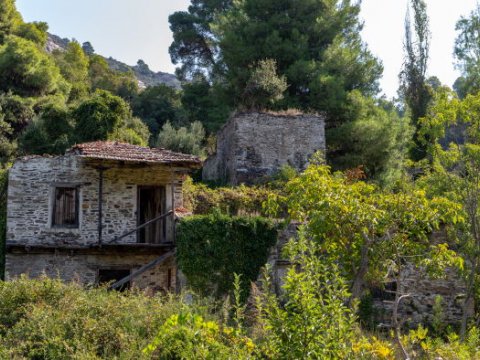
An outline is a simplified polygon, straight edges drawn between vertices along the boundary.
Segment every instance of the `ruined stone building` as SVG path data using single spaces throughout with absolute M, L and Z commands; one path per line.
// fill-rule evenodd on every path
M 262 179 L 273 175 L 279 171 L 282 166 L 288 165 L 300 171 L 305 169 L 311 156 L 318 151 L 325 151 L 325 122 L 322 116 L 307 114 L 287 115 L 271 113 L 248 112 L 234 115 L 230 119 L 217 134 L 217 142 L 216 153 L 205 161 L 203 171 L 203 180 L 212 181 L 236 185 L 243 183 L 250 184 Z
M 160 149 L 155 149 L 114 142 L 93 142 L 74 146 L 63 156 L 33 156 L 19 159 L 10 170 L 8 192 L 6 275 L 9 279 L 25 273 L 34 278 L 43 274 L 54 277 L 58 276 L 67 281 L 76 279 L 86 284 L 125 280 L 115 286 L 127 286 L 134 284 L 142 289 L 147 287 L 157 290 L 175 289 L 177 272 L 174 257 L 175 216 L 182 211 L 182 180 L 190 171 L 201 167 L 201 161 L 196 157 Z

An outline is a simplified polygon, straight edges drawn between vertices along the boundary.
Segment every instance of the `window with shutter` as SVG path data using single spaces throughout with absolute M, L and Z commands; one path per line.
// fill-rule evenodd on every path
M 53 207 L 52 222 L 52 226 L 57 227 L 69 227 L 74 228 L 78 227 L 78 189 L 74 187 L 56 187 L 55 189 Z

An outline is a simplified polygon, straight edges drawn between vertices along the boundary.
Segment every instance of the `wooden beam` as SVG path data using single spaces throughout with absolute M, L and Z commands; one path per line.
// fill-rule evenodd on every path
M 109 287 L 109 289 L 115 289 L 120 287 L 138 276 L 152 268 L 162 263 L 166 260 L 175 255 L 176 251 L 177 250 L 173 250 L 159 257 L 147 264 L 138 269 L 128 276 L 116 282 Z

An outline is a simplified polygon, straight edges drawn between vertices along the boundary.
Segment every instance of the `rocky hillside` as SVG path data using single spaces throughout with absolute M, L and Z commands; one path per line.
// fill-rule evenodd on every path
M 130 66 L 111 57 L 105 58 L 112 69 L 125 72 L 130 70 L 133 71 L 139 83 L 140 88 L 144 88 L 161 84 L 165 84 L 174 88 L 179 89 L 180 87 L 180 83 L 173 74 L 161 72 L 155 72 L 149 69 L 148 65 L 143 60 L 139 60 L 136 65 Z M 61 38 L 58 36 L 50 33 L 48 39 L 46 46 L 46 50 L 49 52 L 65 49 L 70 40 L 66 38 Z

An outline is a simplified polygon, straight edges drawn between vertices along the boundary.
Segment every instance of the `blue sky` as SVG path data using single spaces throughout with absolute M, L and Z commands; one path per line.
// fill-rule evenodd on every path
M 135 64 L 138 59 L 143 59 L 156 71 L 174 72 L 174 68 L 169 59 L 168 48 L 172 40 L 167 18 L 172 12 L 187 9 L 190 0 L 21 0 L 17 0 L 17 7 L 27 21 L 45 21 L 49 23 L 51 32 L 63 37 L 74 38 L 81 42 L 91 41 L 97 53 L 107 56 L 111 56 L 129 64 Z M 388 97 L 395 96 L 398 85 L 398 76 L 402 63 L 403 29 L 407 0 L 363 0 L 361 17 L 365 20 L 365 27 L 362 35 L 373 53 L 383 61 L 385 69 L 381 85 Z M 454 70 L 452 53 L 455 36 L 454 25 L 461 15 L 466 15 L 476 6 L 476 0 L 427 0 L 432 34 L 431 56 L 429 74 L 438 76 L 443 83 L 451 86 L 459 73 Z

